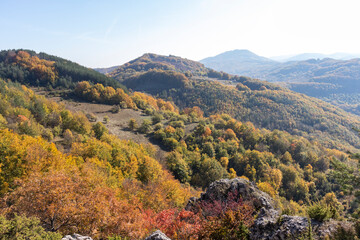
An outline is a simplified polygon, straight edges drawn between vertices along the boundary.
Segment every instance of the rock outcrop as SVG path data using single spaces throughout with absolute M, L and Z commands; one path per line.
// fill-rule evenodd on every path
M 245 179 L 239 178 L 233 179 L 222 179 L 214 182 L 210 184 L 205 193 L 201 194 L 201 198 L 191 198 L 188 203 L 185 209 L 190 210 L 195 207 L 198 202 L 212 200 L 226 200 L 230 193 L 236 194 L 236 198 L 240 196 L 244 201 L 251 201 L 256 209 L 260 209 L 263 208 L 268 210 L 273 209 L 275 205 L 273 199 L 267 194 L 259 190 L 255 184 Z
M 72 235 L 66 235 L 66 236 L 61 239 L 63 240 L 94 240 L 91 237 L 79 235 L 80 234 L 74 234 Z
M 169 238 L 163 233 L 159 230 L 158 230 L 154 232 L 149 236 L 144 240 L 172 240 Z
M 186 207 L 186 210 L 195 210 L 197 204 L 203 201 L 215 200 L 225 200 L 229 194 L 234 193 L 245 201 L 250 201 L 254 206 L 257 211 L 257 216 L 251 229 L 250 238 L 253 240 L 274 240 L 297 239 L 306 236 L 309 228 L 309 222 L 306 217 L 282 215 L 280 210 L 276 208 L 274 201 L 269 195 L 259 190 L 255 184 L 247 180 L 239 178 L 234 179 L 224 179 L 213 182 L 208 188 L 206 192 L 202 194 L 200 198 L 194 198 L 190 199 Z M 323 239 L 326 235 L 331 236 L 336 230 L 339 225 L 347 227 L 352 224 L 347 222 L 330 221 L 323 223 L 312 221 L 311 225 L 315 239 Z

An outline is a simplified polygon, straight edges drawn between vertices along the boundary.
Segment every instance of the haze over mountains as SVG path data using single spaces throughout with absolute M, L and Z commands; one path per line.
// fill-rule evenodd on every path
M 331 58 L 339 60 L 349 60 L 354 58 L 358 58 L 360 56 L 359 54 L 339 53 L 328 54 L 316 53 L 301 53 L 303 54 L 292 55 L 280 56 L 270 57 L 270 59 L 281 62 L 296 61 L 301 61 L 311 59 L 318 59 Z
M 224 71 L 231 74 L 245 75 L 251 77 L 254 71 L 261 69 L 266 69 L 274 67 L 279 63 L 271 59 L 259 56 L 247 50 L 234 50 L 225 52 L 213 57 L 206 58 L 200 61 L 202 63 L 206 66 L 215 70 L 220 71 Z
M 231 74 L 235 74 L 242 75 L 251 74 L 250 77 L 259 77 L 255 74 L 265 69 L 271 69 L 281 67 L 284 63 L 291 64 L 287 62 L 305 61 L 311 59 L 322 60 L 328 58 L 339 60 L 350 60 L 355 58 L 359 58 L 360 56 L 355 54 L 341 53 L 328 54 L 316 53 L 305 53 L 294 55 L 279 56 L 267 58 L 256 54 L 248 50 L 244 49 L 238 49 L 234 50 L 228 51 L 218 54 L 218 55 L 200 60 L 204 65 L 218 71 L 223 71 L 227 72 Z
M 280 62 L 259 56 L 247 50 L 233 50 L 218 55 L 214 57 L 207 58 L 200 61 L 206 66 L 214 69 L 220 71 L 257 78 L 271 82 L 278 82 L 292 90 L 325 100 L 342 108 L 353 113 L 360 114 L 360 58 L 355 58 L 349 59 L 354 55 L 338 53 L 330 55 L 305 53 L 288 58 L 286 62 Z

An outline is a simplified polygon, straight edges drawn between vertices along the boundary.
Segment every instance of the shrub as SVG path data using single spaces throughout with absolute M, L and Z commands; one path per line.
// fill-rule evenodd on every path
M 130 130 L 134 130 L 139 127 L 138 126 L 138 125 L 135 119 L 133 118 L 132 117 L 129 121 L 128 126 Z
M 126 102 L 124 101 L 120 102 L 120 105 L 119 106 L 124 109 L 127 108 L 128 108 L 128 106 Z
M 72 146 L 70 145 L 74 142 L 75 138 L 73 135 L 72 131 L 68 129 L 66 129 L 63 135 L 64 139 L 64 144 L 70 146 Z
M 165 138 L 163 141 L 164 145 L 171 150 L 174 150 L 178 145 L 179 144 L 177 140 L 173 138 Z
M 315 202 L 311 204 L 310 205 L 307 209 L 307 212 L 310 218 L 320 222 L 322 222 L 329 219 L 331 216 L 331 209 L 325 204 L 320 203 L 322 202 Z
M 113 113 L 118 113 L 120 110 L 120 106 L 118 105 L 116 105 L 112 107 L 110 111 Z
M 109 119 L 108 115 L 107 117 L 106 115 L 103 119 L 103 123 L 106 124 L 108 123 Z
M 207 220 L 204 224 L 199 234 L 201 239 L 236 239 L 245 240 L 249 239 L 249 235 L 250 233 L 249 229 L 252 225 L 254 221 L 254 208 L 250 202 L 245 202 L 239 197 L 237 192 L 230 192 L 227 196 L 227 198 L 222 200 L 216 200 L 210 196 L 211 201 L 205 201 L 201 202 L 199 206 L 201 209 L 202 214 Z
M 43 130 L 41 135 L 42 135 L 43 138 L 49 141 L 52 141 L 54 137 L 54 136 L 51 130 L 47 128 L 48 129 L 45 129 Z
M 152 117 L 152 124 L 155 124 L 160 123 L 163 118 L 163 116 L 161 114 L 157 113 Z
M 163 128 L 163 124 L 159 123 L 157 123 L 156 125 L 155 123 L 154 130 L 155 131 L 157 131 Z
M 151 129 L 151 124 L 150 120 L 146 119 L 145 119 L 141 125 L 138 130 L 140 131 L 138 132 L 144 133 L 148 133 Z
M 96 114 L 95 116 L 93 113 L 89 113 L 87 114 L 86 115 L 86 116 L 90 122 L 96 122 L 97 120 Z

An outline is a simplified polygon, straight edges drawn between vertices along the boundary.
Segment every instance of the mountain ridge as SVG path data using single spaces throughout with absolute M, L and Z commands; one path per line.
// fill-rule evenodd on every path
M 288 59 L 294 61 L 279 62 L 270 67 L 260 61 L 257 62 L 258 67 L 254 68 L 254 63 L 249 64 L 241 58 L 239 59 L 229 58 L 225 60 L 218 58 L 213 59 L 213 63 L 206 65 L 213 67 L 218 71 L 224 71 L 233 74 L 245 75 L 251 77 L 273 82 L 281 82 L 282 85 L 294 91 L 324 100 L 336 105 L 349 112 L 360 115 L 360 58 L 353 58 L 349 60 L 342 60 L 331 58 L 328 56 L 339 57 L 343 57 L 347 54 L 337 53 L 329 55 L 305 53 Z M 295 61 L 297 59 L 307 59 L 305 60 Z

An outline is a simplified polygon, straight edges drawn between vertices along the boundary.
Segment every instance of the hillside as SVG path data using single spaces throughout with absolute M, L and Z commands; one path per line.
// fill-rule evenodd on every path
M 165 98 L 171 99 L 181 108 L 197 106 L 203 110 L 206 116 L 221 113 L 227 113 L 241 121 L 249 121 L 255 124 L 255 126 L 270 129 L 278 129 L 287 131 L 293 134 L 301 135 L 310 138 L 318 138 L 329 146 L 345 149 L 349 147 L 353 150 L 360 146 L 360 139 L 357 133 L 352 129 L 357 127 L 360 123 L 359 118 L 329 104 L 288 90 L 269 83 L 248 78 L 229 75 L 233 82 L 236 82 L 237 86 L 225 86 L 217 82 L 219 78 L 209 78 L 209 76 L 183 76 L 185 84 L 176 87 L 173 83 L 176 79 L 170 75 L 159 84 L 159 78 L 152 79 L 143 76 L 155 72 L 153 69 L 147 72 L 144 69 L 139 72 L 132 72 L 132 75 L 122 81 L 125 85 L 133 87 L 138 91 L 144 91 Z M 109 75 L 116 77 L 124 75 L 120 72 L 124 67 L 131 68 L 136 61 L 132 61 L 119 68 Z M 142 78 L 147 79 L 148 84 L 136 84 Z M 162 87 L 150 89 L 146 86 L 154 84 Z M 173 68 L 172 72 L 177 71 L 177 74 L 181 74 L 181 70 Z M 163 61 L 167 58 L 163 56 Z M 155 70 L 160 72 L 165 70 Z
M 278 67 L 260 74 L 264 77 L 263 78 L 273 82 L 285 82 L 284 86 L 285 86 L 294 91 L 306 94 L 306 95 L 316 97 L 338 106 L 345 110 L 359 115 L 360 99 L 360 59 L 353 59 L 344 61 L 327 58 L 320 60 L 311 60 L 285 63 Z
M 70 88 L 74 88 L 77 82 L 86 81 L 94 83 L 101 83 L 107 86 L 119 87 L 125 89 L 120 83 L 92 69 L 87 68 L 71 61 L 44 53 L 37 53 L 33 51 L 20 49 L 18 50 L 4 50 L 0 52 L 0 78 L 7 79 L 31 86 L 45 86 L 53 88 L 59 87 L 67 89 Z
M 239 78 L 237 88 L 223 85 L 206 77 L 188 75 L 188 82 L 182 86 L 169 89 L 161 88 L 161 94 L 166 94 L 183 105 L 181 111 L 171 102 L 139 92 L 126 92 L 121 88 L 115 88 L 96 82 L 80 81 L 72 88 L 58 87 L 55 91 L 49 87 L 32 88 L 45 96 L 40 96 L 26 86 L 10 81 L 0 80 L 0 221 L 9 224 L 28 224 L 30 231 L 40 231 L 43 236 L 50 234 L 53 239 L 59 239 L 59 233 L 63 235 L 73 233 L 74 229 L 95 239 L 108 239 L 115 238 L 142 239 L 155 229 L 160 229 L 173 239 L 199 239 L 210 234 L 233 234 L 232 229 L 220 229 L 214 226 L 238 224 L 240 220 L 246 222 L 239 231 L 247 237 L 259 210 L 252 197 L 243 202 L 241 198 L 228 195 L 224 202 L 211 201 L 194 211 L 182 209 L 191 197 L 199 194 L 194 188 L 205 189 L 213 182 L 220 179 L 241 177 L 253 181 L 252 186 L 256 186 L 273 197 L 277 207 L 284 213 L 292 215 L 303 215 L 307 209 L 311 209 L 314 201 L 324 210 L 327 218 L 339 219 L 359 216 L 359 201 L 356 194 L 360 188 L 356 155 L 329 148 L 318 137 L 327 137 L 325 129 L 322 135 L 311 129 L 313 140 L 276 130 L 259 129 L 249 122 L 241 122 L 222 112 L 246 114 L 259 123 L 272 112 L 291 115 L 295 120 L 290 123 L 292 128 L 300 118 L 294 112 L 308 117 L 318 111 L 332 111 L 323 127 L 328 125 L 336 131 L 336 122 L 343 121 L 336 108 L 329 109 L 319 101 L 319 108 L 308 109 L 308 105 L 314 102 L 311 98 L 298 100 L 296 94 L 272 84 L 247 78 Z M 177 78 L 181 71 L 152 69 L 138 74 L 134 74 L 129 81 L 137 81 L 144 74 L 158 72 L 166 78 Z M 271 124 L 287 125 L 273 114 Z M 281 112 L 287 103 L 294 107 L 293 112 Z M 201 106 L 210 117 L 203 116 L 204 112 L 194 105 Z M 28 76 L 38 73 L 32 67 Z M 310 127 L 310 123 L 304 121 L 304 128 Z M 25 228 L 16 228 L 16 235 Z M 311 218 L 320 220 L 314 213 Z M 341 148 L 337 138 L 336 147 Z M 321 123 L 326 119 L 317 119 Z M 269 105 L 270 98 L 274 105 Z
M 204 118 L 198 108 L 186 109 L 180 114 L 172 111 L 157 109 L 147 107 L 142 114 L 131 109 L 121 109 L 117 112 L 111 111 L 111 104 L 107 105 L 81 102 L 73 103 L 63 98 L 62 102 L 66 102 L 67 108 L 77 110 L 83 109 L 86 113 L 95 115 L 97 119 L 101 119 L 105 116 L 109 116 L 107 122 L 103 124 L 120 137 L 132 138 L 149 143 L 148 138 L 152 142 L 156 141 L 167 154 L 166 158 L 161 161 L 181 182 L 204 188 L 213 181 L 224 177 L 243 176 L 258 183 L 263 190 L 276 197 L 284 197 L 281 201 L 285 208 L 289 207 L 287 201 L 301 201 L 305 198 L 313 199 L 322 197 L 331 190 L 336 191 L 349 188 L 348 182 L 337 182 L 343 177 L 336 164 L 342 163 L 351 164 L 352 160 L 342 152 L 325 148 L 316 141 L 311 142 L 301 137 L 294 136 L 287 133 L 276 130 L 272 132 L 264 129 L 257 129 L 250 123 L 243 123 L 235 120 L 228 115 L 213 115 L 209 118 Z M 315 192 L 303 186 L 312 179 L 316 186 Z M 296 171 L 295 179 L 288 179 L 287 171 Z M 308 176 L 309 166 L 313 166 L 314 179 Z M 296 210 L 291 210 L 295 214 L 302 210 L 299 206 Z M 320 178 L 326 177 L 325 184 L 320 182 Z M 134 124 L 130 126 L 130 117 L 134 119 Z M 354 170 L 348 169 L 352 176 Z M 325 174 L 330 172 L 338 176 Z M 330 183 L 330 175 L 332 180 L 336 182 Z

